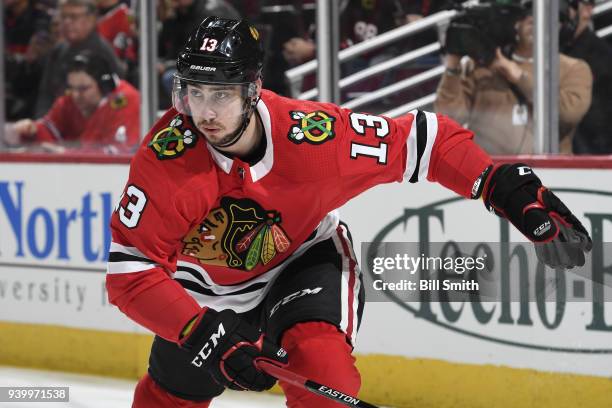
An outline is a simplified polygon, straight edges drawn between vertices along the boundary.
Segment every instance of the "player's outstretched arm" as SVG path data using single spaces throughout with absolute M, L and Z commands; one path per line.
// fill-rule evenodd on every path
M 240 390 L 262 391 L 271 388 L 276 382 L 275 378 L 267 374 L 255 366 L 258 361 L 265 361 L 280 367 L 286 366 L 288 362 L 286 351 L 266 338 L 264 334 L 238 317 L 234 311 L 227 309 L 220 312 L 205 307 L 196 318 L 186 327 L 184 336 L 179 343 L 184 350 L 191 355 L 190 364 L 211 374 L 214 379 L 220 384 L 231 389 Z
M 507 219 L 524 235 L 535 244 L 536 252 L 539 259 L 547 265 L 554 268 L 570 269 L 576 266 L 583 266 L 585 262 L 585 254 L 591 250 L 592 242 L 588 233 L 581 223 L 555 194 L 543 185 L 531 168 L 522 163 L 492 166 L 486 171 L 482 198 L 487 209 Z
M 571 268 L 585 264 L 585 253 L 590 251 L 592 244 L 588 233 L 579 221 L 555 194 L 544 186 L 531 168 L 523 164 L 515 164 L 493 165 L 490 158 L 472 139 L 472 133 L 442 115 L 437 115 L 438 125 L 436 140 L 432 149 L 432 158 L 428 173 L 428 179 L 439 183 L 465 197 L 476 198 L 483 197 L 486 208 L 507 219 L 534 244 L 538 258 L 548 266 L 558 268 Z

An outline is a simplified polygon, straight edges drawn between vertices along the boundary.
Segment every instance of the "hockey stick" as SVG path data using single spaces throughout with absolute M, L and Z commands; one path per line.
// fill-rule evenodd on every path
M 293 372 L 263 360 L 255 362 L 257 367 L 268 374 L 278 379 L 286 382 L 337 402 L 350 407 L 365 408 L 378 408 L 378 407 L 329 387 L 315 382 Z

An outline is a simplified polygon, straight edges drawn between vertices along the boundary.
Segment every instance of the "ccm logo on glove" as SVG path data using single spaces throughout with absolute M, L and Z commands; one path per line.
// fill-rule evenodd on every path
M 523 176 L 527 175 L 532 174 L 532 171 L 530 167 L 526 166 L 521 166 L 519 167 L 518 168 L 519 176 Z
M 205 361 L 211 354 L 213 349 L 216 348 L 219 343 L 220 338 L 225 335 L 225 330 L 222 323 L 220 323 L 217 329 L 217 332 L 212 334 L 209 340 L 204 345 L 196 356 L 192 361 L 191 364 L 198 368 L 202 366 Z
M 243 320 L 233 311 L 229 309 L 218 311 L 204 307 L 199 315 L 190 323 L 186 326 L 184 335 L 179 345 L 189 356 L 185 362 L 210 375 L 218 383 L 228 388 L 239 390 L 263 391 L 272 387 L 277 380 L 261 370 L 254 364 L 258 361 L 264 361 L 282 368 L 288 364 L 288 359 L 286 351 L 267 338 L 265 334 L 256 327 Z
M 551 224 L 550 221 L 547 221 L 534 230 L 534 235 L 538 237 L 542 236 L 545 233 L 551 228 Z

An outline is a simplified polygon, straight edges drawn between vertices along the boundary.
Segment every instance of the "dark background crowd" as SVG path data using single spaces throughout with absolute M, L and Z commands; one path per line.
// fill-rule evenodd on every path
M 132 151 L 139 138 L 138 0 L 4 0 L 5 107 L 8 125 L 4 130 L 4 144 L 11 146 L 43 146 L 44 151 L 91 150 L 113 153 Z M 343 77 L 378 64 L 396 56 L 440 40 L 443 45 L 441 53 L 431 54 L 343 89 L 343 101 L 364 95 L 443 64 L 445 68 L 443 75 L 391 95 L 361 109 L 379 113 L 430 94 L 436 94 L 436 103 L 428 108 L 446 114 L 475 130 L 483 146 L 492 154 L 531 153 L 532 140 L 533 42 L 533 19 L 528 10 L 513 16 L 511 44 L 502 44 L 488 60 L 481 60 L 463 49 L 454 32 L 443 27 L 429 29 L 341 64 Z M 266 50 L 263 86 L 285 96 L 317 86 L 314 74 L 305 76 L 297 85 L 287 83 L 284 71 L 316 57 L 315 0 L 157 0 L 158 63 L 153 69 L 158 73 L 160 94 L 159 110 L 171 106 L 171 93 L 176 58 L 189 33 L 205 16 L 214 15 L 231 18 L 248 18 L 260 29 Z M 612 154 L 612 133 L 609 129 L 612 115 L 612 49 L 609 41 L 595 36 L 596 24 L 606 26 L 606 17 L 593 21 L 594 1 L 569 0 L 561 18 L 571 22 L 570 32 L 560 45 L 560 152 L 580 154 Z M 459 3 L 448 0 L 339 0 L 340 13 L 341 48 L 346 48 L 392 29 L 418 20 Z M 480 3 L 508 4 L 530 10 L 531 2 L 522 0 L 499 0 Z

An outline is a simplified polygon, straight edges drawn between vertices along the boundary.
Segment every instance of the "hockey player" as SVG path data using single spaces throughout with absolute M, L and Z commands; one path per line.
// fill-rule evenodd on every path
M 340 222 L 335 209 L 374 185 L 396 181 L 437 182 L 469 199 L 483 197 L 485 205 L 508 219 L 541 248 L 540 255 L 550 265 L 569 267 L 583 263 L 591 241 L 584 227 L 550 191 L 543 187 L 531 169 L 521 164 L 494 166 L 490 158 L 472 142 L 472 133 L 443 116 L 416 110 L 398 119 L 348 111 L 333 104 L 288 99 L 261 89 L 262 50 L 257 30 L 246 22 L 208 17 L 197 28 L 178 57 L 173 106 L 150 131 L 133 160 L 126 188 L 112 219 L 113 240 L 109 255 L 107 285 L 110 301 L 133 320 L 155 333 L 147 373 L 136 386 L 133 407 L 209 407 L 210 400 L 227 388 L 260 391 L 271 387 L 276 380 L 254 367 L 261 358 L 349 394 L 357 394 L 361 381 L 351 352 L 363 309 L 364 293 L 347 226 Z M 280 381 L 289 407 L 331 407 L 337 404 Z

